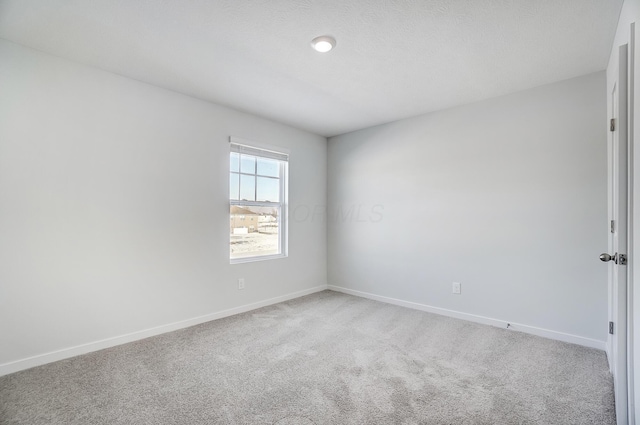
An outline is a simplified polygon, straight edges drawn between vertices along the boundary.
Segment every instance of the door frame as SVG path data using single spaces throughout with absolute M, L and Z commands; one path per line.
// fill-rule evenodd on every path
M 634 204 L 640 200 L 640 193 L 636 197 L 635 190 L 640 190 L 640 173 L 635 173 L 635 168 L 640 166 L 640 132 L 635 132 L 636 124 L 640 126 L 640 87 L 635 84 L 635 80 L 640 77 L 640 65 L 636 66 L 636 58 L 640 58 L 640 35 L 636 30 L 635 22 L 630 24 L 628 59 L 628 133 L 629 159 L 628 172 L 629 176 L 628 229 L 629 234 L 628 243 L 629 264 L 628 277 L 628 343 L 627 347 L 628 397 L 628 408 L 629 424 L 636 425 L 636 417 L 640 418 L 640 392 L 635 387 L 635 383 L 640 381 L 640 368 L 635 368 L 635 357 L 640 354 L 640 314 L 635 314 L 635 306 L 640 306 L 640 291 L 635 286 L 635 263 L 640 264 L 640 250 L 636 251 L 634 247 L 637 240 L 640 244 L 640 225 L 635 226 L 635 212 L 640 213 L 640 207 Z
M 628 44 L 618 47 L 618 59 L 614 82 L 609 93 L 610 117 L 613 121 L 608 142 L 608 219 L 615 220 L 608 237 L 608 252 L 612 255 L 628 255 L 629 222 L 628 218 L 629 206 L 629 154 L 629 149 L 627 125 L 628 103 Z M 608 279 L 608 311 L 609 321 L 613 323 L 613 331 L 609 331 L 607 345 L 609 357 L 610 370 L 613 375 L 617 425 L 625 425 L 629 423 L 629 382 L 628 331 L 629 319 L 628 274 L 627 265 L 616 262 L 609 262 Z

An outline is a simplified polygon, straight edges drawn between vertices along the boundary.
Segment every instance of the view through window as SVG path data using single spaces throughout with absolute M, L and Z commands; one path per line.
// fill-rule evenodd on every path
M 236 143 L 232 139 L 230 157 L 230 260 L 244 260 L 274 258 L 286 255 L 286 228 L 284 218 L 286 214 L 286 175 L 289 155 Z

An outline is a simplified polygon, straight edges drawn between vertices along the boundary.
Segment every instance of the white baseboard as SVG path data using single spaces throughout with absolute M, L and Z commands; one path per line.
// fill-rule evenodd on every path
M 482 316 L 456 311 L 398 299 L 368 293 L 332 285 L 328 285 L 328 289 L 334 291 L 387 303 L 441 315 L 502 328 L 506 329 L 509 324 L 508 329 L 561 341 L 580 345 L 605 351 L 606 349 L 606 342 L 551 330 L 536 327 Z
M 312 288 L 217 312 L 173 323 L 76 346 L 42 354 L 11 362 L 0 364 L 0 376 L 5 375 L 48 363 L 127 343 L 222 318 L 238 314 L 286 301 L 328 289 L 338 292 L 414 309 L 469 321 L 504 328 L 509 324 L 509 329 L 565 342 L 581 345 L 606 351 L 606 342 L 550 330 L 492 318 L 440 308 L 418 303 L 382 296 L 332 285 L 321 285 Z
M 286 301 L 328 289 L 326 284 L 287 294 L 257 302 L 181 321 L 97 341 L 38 355 L 6 363 L 0 365 L 0 376 L 5 375 L 48 363 L 131 342 L 214 320 L 238 314 Z

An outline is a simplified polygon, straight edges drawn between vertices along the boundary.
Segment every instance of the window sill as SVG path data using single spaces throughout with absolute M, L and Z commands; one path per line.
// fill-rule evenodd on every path
M 286 258 L 289 256 L 286 254 L 276 254 L 274 255 L 254 256 L 250 257 L 238 258 L 230 259 L 230 264 L 238 264 L 254 262 Z

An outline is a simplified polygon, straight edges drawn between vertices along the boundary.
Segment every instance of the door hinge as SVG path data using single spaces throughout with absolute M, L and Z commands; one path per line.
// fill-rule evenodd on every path
M 615 220 L 611 220 L 610 223 L 610 232 L 613 233 L 615 232 Z
M 611 132 L 615 131 L 615 120 L 613 117 L 610 121 L 610 130 Z
M 609 324 L 609 334 L 614 334 L 614 322 L 610 321 Z

